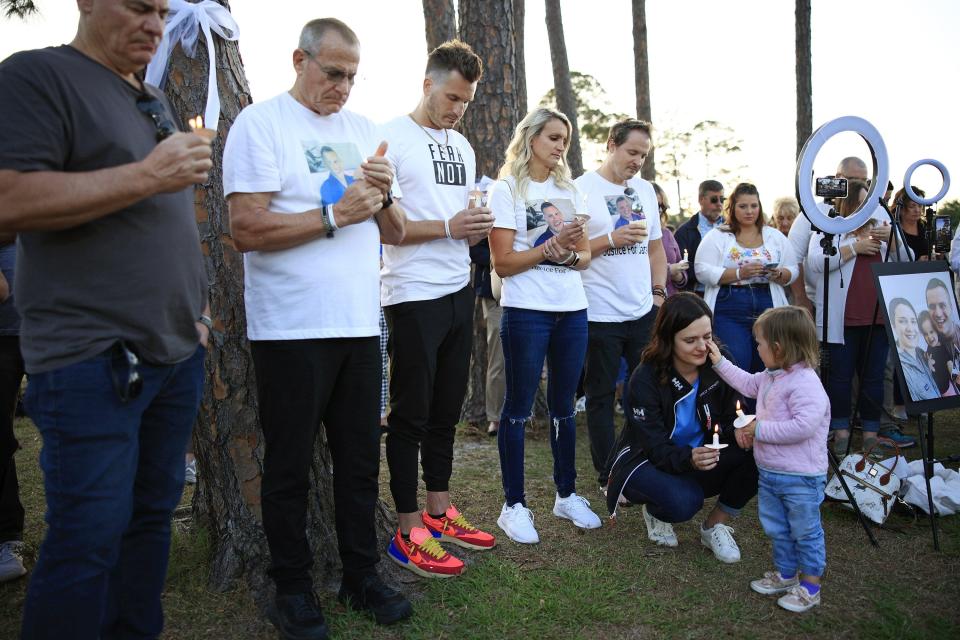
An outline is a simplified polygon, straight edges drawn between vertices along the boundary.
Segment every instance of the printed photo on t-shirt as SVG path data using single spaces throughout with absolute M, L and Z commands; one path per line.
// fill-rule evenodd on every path
M 527 237 L 531 247 L 539 246 L 552 237 L 558 235 L 563 230 L 563 225 L 574 220 L 575 209 L 572 201 L 568 199 L 555 199 L 551 200 L 539 200 L 527 201 L 526 211 L 527 225 Z
M 632 221 L 638 221 L 646 219 L 639 196 L 633 189 L 628 187 L 623 193 L 604 196 L 608 211 L 611 216 L 614 229 L 619 228 L 628 224 Z
M 321 183 L 320 190 L 321 205 L 335 204 L 341 198 L 347 187 L 355 181 L 354 176 L 362 161 L 358 148 L 353 142 L 343 142 L 333 143 L 329 142 L 301 141 L 304 151 L 304 156 L 311 174 L 320 174 Z

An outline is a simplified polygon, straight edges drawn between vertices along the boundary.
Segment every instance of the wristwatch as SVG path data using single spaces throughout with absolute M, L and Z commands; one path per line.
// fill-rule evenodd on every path
M 207 327 L 209 331 L 213 332 L 213 323 L 211 317 L 204 314 L 201 314 L 197 321 L 199 323 Z
M 382 204 L 382 209 L 390 208 L 394 202 L 392 198 L 392 192 L 389 190 Z

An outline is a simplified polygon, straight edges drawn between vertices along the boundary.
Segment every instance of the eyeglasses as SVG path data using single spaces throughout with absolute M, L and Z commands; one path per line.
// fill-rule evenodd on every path
M 166 117 L 166 110 L 162 102 L 158 99 L 148 94 L 144 93 L 137 98 L 136 103 L 138 109 L 153 120 L 156 130 L 156 138 L 157 142 L 161 142 L 175 133 L 178 132 L 178 128 Z
M 120 401 L 124 404 L 140 395 L 143 387 L 143 379 L 138 370 L 139 358 L 128 346 L 123 340 L 114 344 L 111 360 L 111 372 L 114 389 Z
M 351 87 L 355 84 L 357 72 L 350 73 L 335 67 L 330 67 L 322 64 L 316 59 L 315 55 L 305 49 L 301 49 L 309 59 L 313 60 L 325 75 L 328 81 L 334 84 L 339 84 L 345 80 Z
M 724 202 L 725 198 L 724 196 L 712 196 L 709 198 L 709 202 L 714 205 L 719 204 Z

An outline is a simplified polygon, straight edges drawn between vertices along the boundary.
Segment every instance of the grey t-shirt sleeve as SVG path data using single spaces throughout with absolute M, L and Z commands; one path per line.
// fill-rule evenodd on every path
M 0 120 L 0 169 L 23 171 L 62 170 L 73 133 L 70 126 L 69 105 L 55 77 L 50 72 L 47 59 L 32 52 L 23 52 L 10 57 L 0 65 L 0 112 L 3 116 Z

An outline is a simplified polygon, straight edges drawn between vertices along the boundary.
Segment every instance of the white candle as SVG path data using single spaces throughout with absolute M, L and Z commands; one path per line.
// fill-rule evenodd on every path
M 719 447 L 720 443 L 719 438 L 719 426 L 715 424 L 713 436 L 712 446 Z
M 738 416 L 739 417 L 743 417 L 744 415 L 743 411 L 741 409 L 741 405 L 739 399 L 736 403 L 736 412 Z
M 686 249 L 684 249 L 683 254 L 683 261 L 688 261 L 688 250 Z

